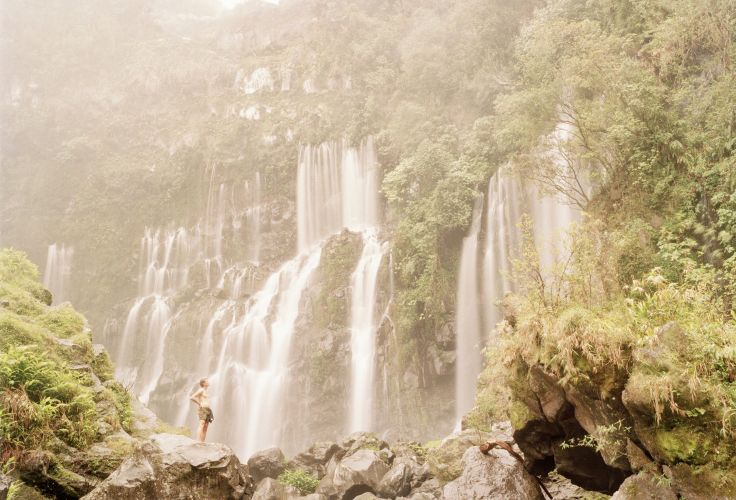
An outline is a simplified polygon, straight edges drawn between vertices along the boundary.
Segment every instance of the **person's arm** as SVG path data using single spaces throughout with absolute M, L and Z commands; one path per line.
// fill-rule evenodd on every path
M 190 396 L 190 400 L 197 404 L 198 406 L 202 406 L 201 405 L 200 399 L 203 391 L 204 390 L 200 388 L 200 389 Z

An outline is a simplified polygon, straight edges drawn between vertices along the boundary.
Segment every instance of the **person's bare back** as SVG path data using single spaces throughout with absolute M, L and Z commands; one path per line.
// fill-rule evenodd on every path
M 209 425 L 214 419 L 213 413 L 210 406 L 209 396 L 207 390 L 209 384 L 207 378 L 202 378 L 199 383 L 200 387 L 195 393 L 190 396 L 190 400 L 199 405 L 198 414 L 199 421 L 198 436 L 199 441 L 204 442 Z

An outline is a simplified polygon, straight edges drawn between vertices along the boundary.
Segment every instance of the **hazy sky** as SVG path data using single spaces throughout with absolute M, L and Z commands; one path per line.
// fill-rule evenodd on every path
M 221 5 L 226 9 L 230 9 L 234 7 L 243 3 L 249 0 L 220 0 Z M 270 3 L 277 4 L 279 3 L 279 0 L 262 0 Z

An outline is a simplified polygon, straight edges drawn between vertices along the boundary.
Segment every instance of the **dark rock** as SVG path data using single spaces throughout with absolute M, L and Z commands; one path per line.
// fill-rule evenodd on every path
M 242 466 L 230 448 L 220 444 L 196 442 L 184 436 L 168 434 L 156 434 L 130 457 L 123 462 L 109 477 L 83 498 L 87 500 L 101 500 L 112 498 L 123 500 L 132 500 L 168 498 L 176 499 L 229 498 L 239 499 L 248 492 L 251 486 L 246 468 Z
M 628 477 L 622 484 L 617 492 L 611 498 L 611 500 L 677 500 L 677 496 L 670 487 L 658 482 L 652 474 L 646 472 L 642 472 L 636 475 Z
M 334 468 L 334 472 L 325 476 L 317 489 L 317 493 L 321 493 L 331 498 L 336 498 L 340 499 L 353 498 L 359 494 L 367 492 L 375 493 L 383 477 L 389 469 L 388 465 L 380 458 L 378 452 L 368 449 L 359 449 L 354 453 L 341 460 Z
M 513 402 L 517 409 L 511 413 L 524 418 L 515 418 L 514 438 L 524 455 L 528 470 L 535 474 L 545 474 L 555 469 L 581 487 L 612 494 L 630 473 L 630 467 L 626 454 L 626 445 L 630 432 L 630 418 L 620 398 L 615 391 L 603 397 L 600 393 L 600 388 L 591 382 L 563 386 L 552 376 L 536 365 L 527 370 L 528 382 L 525 387 L 517 387 L 517 401 Z M 595 432 L 599 427 L 615 428 L 616 432 L 602 451 L 586 446 L 561 447 L 562 443 L 581 439 L 587 435 Z
M 257 485 L 263 478 L 271 478 L 276 479 L 285 469 L 285 458 L 283 452 L 277 448 L 271 448 L 257 452 L 248 459 L 247 463 L 251 476 Z
M 609 496 L 601 494 L 595 497 L 594 494 L 574 484 L 567 478 L 556 473 L 552 473 L 545 477 L 542 481 L 554 500 L 593 500 L 607 498 Z
M 464 430 L 459 433 L 450 436 L 444 439 L 437 448 L 430 449 L 427 454 L 427 461 L 429 468 L 431 474 L 442 481 L 447 482 L 451 481 L 459 477 L 462 472 L 462 459 L 465 452 L 468 448 L 479 445 L 486 442 L 492 438 L 490 434 L 474 430 Z
M 412 491 L 409 497 L 412 500 L 435 500 L 443 498 L 443 485 L 438 479 L 432 478 L 423 483 L 421 486 Z
M 411 488 L 412 473 L 410 467 L 403 463 L 395 463 L 392 467 L 383 477 L 377 488 L 377 493 L 387 498 L 393 498 L 406 495 L 410 492 Z
M 725 471 L 718 471 L 712 468 L 704 467 L 695 472 L 692 467 L 684 463 L 680 463 L 670 467 L 666 466 L 663 467 L 665 475 L 671 482 L 671 489 L 683 500 L 724 500 L 736 498 L 736 486 L 731 480 L 730 484 L 722 480 L 729 473 Z M 730 477 L 736 477 L 736 471 L 731 470 Z
M 466 450 L 462 460 L 463 468 L 462 476 L 444 486 L 443 492 L 445 500 L 490 500 L 494 499 L 503 500 L 514 498 L 533 500 L 544 500 L 536 479 L 528 473 L 521 462 L 504 450 L 493 449 L 485 456 L 478 447 L 474 446 Z
M 630 464 L 633 470 L 637 472 L 643 470 L 647 470 L 652 472 L 656 469 L 656 465 L 646 454 L 643 450 L 632 441 L 629 438 L 627 441 L 626 452 Z
M 310 472 L 320 479 L 325 475 L 327 464 L 334 455 L 341 459 L 345 454 L 346 450 L 334 442 L 317 442 L 311 446 L 308 450 L 297 455 L 288 463 L 290 467 L 296 469 L 301 469 Z
M 300 491 L 296 488 L 292 486 L 282 484 L 275 479 L 268 477 L 259 482 L 253 495 L 251 500 L 294 500 L 302 497 Z

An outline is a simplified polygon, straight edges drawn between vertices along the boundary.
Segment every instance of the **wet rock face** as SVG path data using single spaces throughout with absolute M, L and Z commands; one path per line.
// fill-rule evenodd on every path
M 167 498 L 178 499 L 223 498 L 241 499 L 248 494 L 251 486 L 246 467 L 242 466 L 230 448 L 220 444 L 200 443 L 184 436 L 168 434 L 156 434 L 130 457 L 123 462 L 109 477 L 83 498 L 87 500 L 100 500 L 113 498 L 122 500 Z
M 521 462 L 504 450 L 493 449 L 485 456 L 478 447 L 474 446 L 466 450 L 462 458 L 463 470 L 461 476 L 446 485 L 443 490 L 445 500 L 503 500 L 513 498 L 522 498 L 530 500 L 542 500 L 543 498 L 537 482 L 526 470 Z

